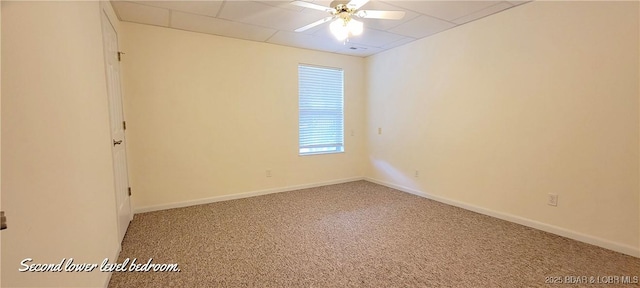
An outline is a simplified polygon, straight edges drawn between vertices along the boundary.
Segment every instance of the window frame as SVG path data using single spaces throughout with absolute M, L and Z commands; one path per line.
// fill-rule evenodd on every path
M 323 66 L 305 63 L 298 63 L 298 142 L 298 156 L 306 156 L 330 154 L 334 154 L 345 153 L 345 111 L 344 74 L 344 69 L 339 67 L 333 67 Z M 319 147 L 308 147 L 302 148 L 301 137 L 303 131 L 301 127 L 302 121 L 301 117 L 303 113 L 302 104 L 301 69 L 303 67 L 315 69 L 320 69 L 331 70 L 340 72 L 340 87 L 339 91 L 340 105 L 340 111 L 339 113 L 341 122 L 339 137 L 341 141 L 335 141 L 338 142 L 335 146 L 329 145 L 332 143 L 319 144 Z M 315 151 L 302 152 L 303 149 L 315 149 Z M 322 150 L 322 148 L 326 148 L 328 150 Z

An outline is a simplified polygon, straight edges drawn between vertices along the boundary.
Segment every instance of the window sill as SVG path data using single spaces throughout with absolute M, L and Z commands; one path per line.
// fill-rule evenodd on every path
M 300 154 L 297 156 L 312 156 L 328 154 L 337 154 L 346 153 L 343 151 L 337 151 L 333 152 L 320 152 L 310 153 Z

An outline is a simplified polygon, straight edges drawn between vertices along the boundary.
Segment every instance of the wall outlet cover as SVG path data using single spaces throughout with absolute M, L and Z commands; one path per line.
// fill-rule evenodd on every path
M 558 195 L 556 194 L 549 193 L 548 196 L 548 205 L 553 206 L 557 206 L 558 204 Z

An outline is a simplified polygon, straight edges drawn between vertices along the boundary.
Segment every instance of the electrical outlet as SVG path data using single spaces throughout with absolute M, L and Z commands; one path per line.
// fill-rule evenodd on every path
M 419 178 L 419 171 L 417 170 L 414 171 L 414 176 L 415 178 Z
M 270 170 L 266 170 L 266 177 L 272 177 L 272 171 Z
M 557 206 L 558 204 L 558 195 L 556 194 L 549 193 L 548 196 L 548 205 L 553 206 Z
M 382 128 L 379 127 L 378 130 L 378 134 L 382 134 Z
M 350 134 L 351 136 L 355 136 L 355 131 L 352 129 L 350 132 Z

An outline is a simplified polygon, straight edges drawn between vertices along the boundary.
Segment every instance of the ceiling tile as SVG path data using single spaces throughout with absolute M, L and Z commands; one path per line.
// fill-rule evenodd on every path
M 349 55 L 354 56 L 364 57 L 372 55 L 380 52 L 384 50 L 382 49 L 363 45 L 351 44 L 347 43 L 343 48 L 335 52 L 337 53 Z
M 408 37 L 404 37 L 404 38 L 397 41 L 391 43 L 382 47 L 385 50 L 400 46 L 412 42 L 416 40 L 415 38 Z
M 462 24 L 475 20 L 482 18 L 509 8 L 513 7 L 513 5 L 508 2 L 501 2 L 498 4 L 494 5 L 479 11 L 457 19 L 453 20 L 453 22 L 458 24 Z
M 250 40 L 257 41 L 265 41 L 276 32 L 276 30 L 267 28 L 261 27 L 220 19 L 199 15 L 190 14 L 176 11 L 177 12 L 172 12 L 171 23 L 171 27 L 174 28 L 217 35 Z
M 218 17 L 229 20 L 236 21 L 240 21 L 246 18 L 252 17 L 266 10 L 270 10 L 274 7 L 261 3 L 257 2 L 243 1 L 227 1 L 224 5 L 219 14 Z
M 342 43 L 340 43 L 334 39 L 329 39 L 317 36 L 310 35 L 293 32 L 283 31 L 279 31 L 266 42 L 270 43 L 288 46 L 292 46 L 302 48 L 325 51 L 328 52 L 334 52 L 342 48 Z
M 217 14 L 223 2 L 221 1 L 136 1 L 138 4 L 157 7 L 164 8 L 172 10 L 184 12 L 215 17 Z
M 153 7 L 130 2 L 116 1 L 112 1 L 114 9 L 122 21 L 126 21 L 145 24 L 168 27 L 169 23 L 169 10 L 162 8 Z
M 427 16 L 420 16 L 401 25 L 389 30 L 391 32 L 415 38 L 422 38 L 451 28 L 457 26 L 452 23 Z
M 290 4 L 291 1 L 286 1 L 274 0 L 270 1 L 266 0 L 268 1 L 255 1 L 257 2 L 271 6 L 275 7 L 299 12 L 305 9 L 305 8 L 298 6 Z
M 242 1 L 233 1 L 231 2 L 226 2 L 221 11 L 218 17 L 224 19 L 260 26 L 274 28 L 280 30 L 294 31 L 296 29 L 328 16 L 327 12 L 305 9 L 307 10 L 299 12 L 275 7 L 258 2 Z
M 519 5 L 529 2 L 533 1 L 531 0 L 522 0 L 520 1 L 506 1 L 509 2 L 511 4 L 516 6 Z
M 392 5 L 404 8 L 437 18 L 449 21 L 468 15 L 499 3 L 501 1 L 389 1 Z
M 382 2 L 376 1 L 370 1 L 361 8 L 363 10 L 374 10 L 397 11 L 405 11 L 405 16 L 401 19 L 397 20 L 377 19 L 362 19 L 366 27 L 374 28 L 380 30 L 386 30 L 395 27 L 416 17 L 420 15 L 412 11 L 393 6 Z

